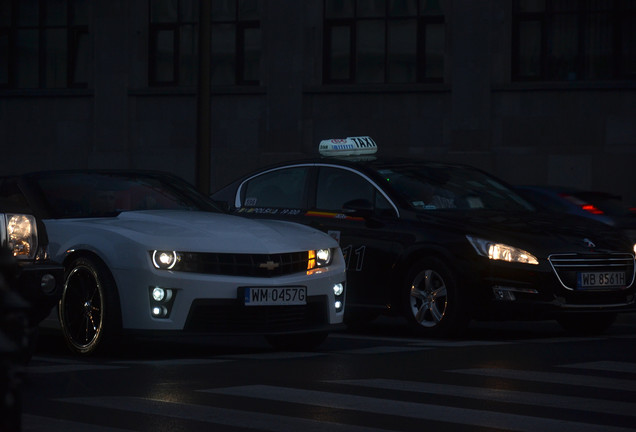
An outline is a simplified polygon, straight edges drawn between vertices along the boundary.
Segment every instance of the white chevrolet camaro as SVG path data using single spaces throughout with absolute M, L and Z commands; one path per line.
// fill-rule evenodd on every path
M 342 324 L 345 305 L 345 263 L 337 242 L 326 234 L 298 224 L 279 221 L 257 221 L 226 214 L 185 181 L 166 173 L 133 171 L 49 171 L 3 178 L 2 194 L 20 195 L 41 217 L 48 231 L 50 257 L 65 266 L 65 286 L 59 306 L 59 322 L 69 348 L 77 354 L 90 354 L 116 344 L 124 334 L 263 334 L 274 347 L 282 349 L 311 349 L 321 344 L 329 332 Z

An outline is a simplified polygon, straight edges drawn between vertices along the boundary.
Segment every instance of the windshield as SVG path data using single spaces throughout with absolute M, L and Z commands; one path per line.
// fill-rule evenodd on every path
M 522 198 L 502 183 L 480 171 L 464 167 L 436 164 L 414 165 L 389 166 L 378 171 L 398 193 L 402 195 L 411 206 L 417 210 L 429 211 L 444 209 L 469 210 L 478 209 L 515 211 L 524 210 L 533 210 L 532 206 Z
M 184 181 L 167 175 L 120 173 L 48 173 L 37 178 L 36 182 L 54 218 L 113 217 L 124 211 L 151 210 L 159 209 L 217 211 L 213 203 Z

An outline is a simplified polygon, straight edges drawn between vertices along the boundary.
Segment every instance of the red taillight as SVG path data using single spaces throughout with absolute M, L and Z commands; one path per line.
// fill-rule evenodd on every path
M 604 214 L 604 212 L 593 205 L 591 204 L 585 204 L 581 206 L 582 209 L 593 214 L 599 215 Z

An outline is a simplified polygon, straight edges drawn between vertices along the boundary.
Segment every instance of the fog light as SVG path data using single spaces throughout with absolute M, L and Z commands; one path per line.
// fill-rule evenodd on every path
M 152 292 L 152 298 L 157 302 L 167 302 L 171 300 L 172 294 L 172 290 L 168 289 L 164 289 L 160 287 L 155 287 Z
M 54 292 L 56 287 L 56 281 L 54 276 L 50 274 L 46 274 L 42 276 L 41 281 L 41 288 L 42 292 L 46 294 L 50 294 Z
M 156 318 L 169 318 L 177 293 L 175 289 L 149 286 L 148 288 L 150 311 L 152 316 Z
M 333 286 L 334 295 L 337 296 L 339 296 L 343 294 L 344 292 L 344 287 L 342 283 L 338 283 Z
M 341 301 L 336 301 L 334 304 L 336 311 L 338 311 L 342 310 L 343 304 Z
M 167 316 L 168 312 L 166 307 L 164 306 L 154 306 L 152 309 L 152 315 L 155 317 L 163 317 Z
M 516 298 L 513 292 L 504 288 L 495 286 L 493 289 L 494 295 L 496 300 L 501 301 L 514 301 L 517 299 Z

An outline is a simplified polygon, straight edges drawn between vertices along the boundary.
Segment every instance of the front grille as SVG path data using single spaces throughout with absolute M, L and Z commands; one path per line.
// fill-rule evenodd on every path
M 247 332 L 272 333 L 283 331 L 288 331 L 317 328 L 328 324 L 327 296 L 313 296 L 308 298 L 306 305 L 284 306 L 244 306 L 235 300 L 229 301 L 200 299 L 194 301 L 185 325 L 185 331 L 204 331 L 224 333 Z
M 301 252 L 274 254 L 244 254 L 222 253 L 183 253 L 178 270 L 183 271 L 208 274 L 255 277 L 273 277 L 287 275 L 306 271 L 308 263 L 308 252 Z
M 577 281 L 580 273 L 600 273 L 625 272 L 625 280 L 623 284 L 610 285 L 599 289 L 625 289 L 633 284 L 635 275 L 635 265 L 634 256 L 630 254 L 562 254 L 552 255 L 548 258 L 553 270 L 564 287 L 571 290 L 577 289 Z

